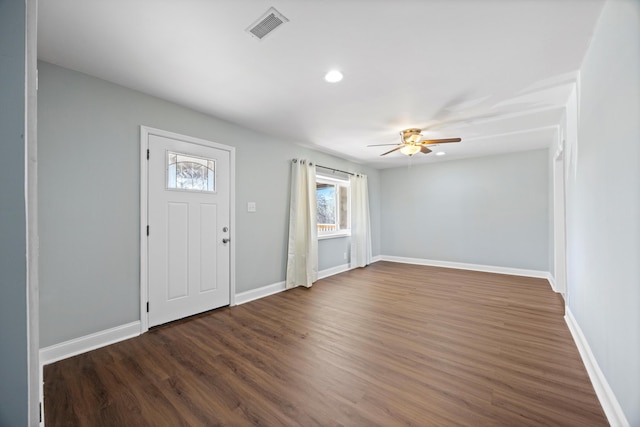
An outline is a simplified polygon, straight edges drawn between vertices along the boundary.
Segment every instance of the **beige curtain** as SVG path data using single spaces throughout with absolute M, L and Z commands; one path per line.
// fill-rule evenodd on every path
M 368 180 L 366 175 L 359 174 L 350 176 L 350 182 L 351 202 L 350 206 L 351 222 L 351 268 L 363 267 L 371 263 L 372 256 L 368 189 Z
M 301 286 L 309 287 L 317 280 L 318 272 L 317 225 L 316 186 L 315 180 L 316 167 L 307 160 L 298 160 L 294 159 L 292 163 L 289 227 L 288 255 L 286 277 L 286 289 Z

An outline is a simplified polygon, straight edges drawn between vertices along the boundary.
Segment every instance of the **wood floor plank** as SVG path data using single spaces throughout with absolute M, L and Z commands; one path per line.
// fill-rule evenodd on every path
M 543 279 L 383 262 L 318 281 L 311 289 L 298 288 L 232 308 L 224 308 L 155 328 L 144 335 L 45 366 L 45 420 L 47 426 L 255 425 L 282 426 L 509 425 L 607 426 L 607 422 L 563 318 L 563 301 Z

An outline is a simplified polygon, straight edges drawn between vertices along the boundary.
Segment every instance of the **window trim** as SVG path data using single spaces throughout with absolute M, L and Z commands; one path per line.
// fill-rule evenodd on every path
M 349 237 L 351 236 L 351 232 L 350 229 L 348 230 L 342 230 L 334 232 L 329 232 L 321 234 L 317 234 L 317 240 L 322 240 L 334 238 Z

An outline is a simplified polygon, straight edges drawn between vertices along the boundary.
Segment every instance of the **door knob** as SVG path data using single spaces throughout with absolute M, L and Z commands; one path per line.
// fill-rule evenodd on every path
M 224 238 L 223 237 L 222 242 L 226 244 L 227 243 L 230 241 L 230 238 Z

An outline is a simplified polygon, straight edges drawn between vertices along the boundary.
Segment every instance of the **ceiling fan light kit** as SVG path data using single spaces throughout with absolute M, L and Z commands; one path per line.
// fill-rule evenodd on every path
M 421 147 L 417 145 L 406 145 L 400 149 L 401 153 L 406 155 L 411 156 L 421 151 Z

